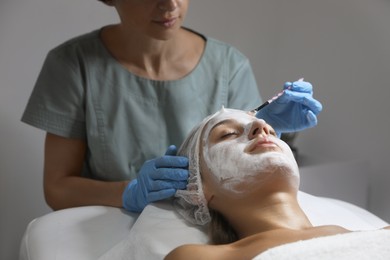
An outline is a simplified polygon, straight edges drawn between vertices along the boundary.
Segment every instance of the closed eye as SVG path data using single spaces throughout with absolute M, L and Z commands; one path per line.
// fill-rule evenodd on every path
M 231 132 L 223 133 L 220 138 L 223 139 L 227 139 L 238 135 L 240 133 L 233 131 Z

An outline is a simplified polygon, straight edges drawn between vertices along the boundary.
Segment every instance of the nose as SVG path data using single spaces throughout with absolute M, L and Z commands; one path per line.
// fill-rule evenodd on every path
M 248 136 L 249 140 L 250 140 L 260 135 L 268 136 L 270 134 L 270 130 L 268 126 L 265 121 L 261 119 L 254 120 L 249 130 Z
M 160 0 L 158 4 L 158 9 L 162 11 L 169 12 L 174 11 L 178 6 L 178 0 Z

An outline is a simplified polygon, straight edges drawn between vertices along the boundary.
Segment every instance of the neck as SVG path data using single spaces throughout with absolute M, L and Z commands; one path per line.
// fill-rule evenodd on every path
M 172 38 L 165 40 L 154 39 L 142 34 L 123 32 L 121 25 L 115 25 L 110 27 L 106 27 L 102 34 L 103 41 L 113 56 L 125 67 L 130 71 L 140 76 L 152 79 L 163 80 L 167 80 L 180 78 L 187 74 L 195 66 L 199 59 L 203 50 L 203 45 L 199 45 L 199 38 L 188 43 L 189 36 L 189 32 L 182 29 Z
M 234 203 L 234 207 L 229 203 L 231 208 L 235 210 L 226 210 L 223 213 L 227 218 L 240 238 L 242 238 L 262 232 L 278 229 L 302 230 L 313 226 L 312 225 L 306 215 L 300 207 L 298 203 L 297 198 L 289 193 L 284 193 L 278 192 L 255 200 L 257 201 L 245 199 Z

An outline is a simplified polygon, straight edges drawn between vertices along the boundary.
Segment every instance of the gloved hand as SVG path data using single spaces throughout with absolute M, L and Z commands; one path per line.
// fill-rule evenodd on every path
M 281 133 L 294 132 L 309 128 L 317 125 L 317 115 L 322 111 L 322 105 L 320 102 L 313 98 L 313 93 L 312 86 L 309 82 L 301 81 L 292 82 L 286 82 L 284 85 L 285 92 L 280 97 L 259 111 L 256 115 L 257 118 L 263 119 L 275 129 L 279 136 Z
M 148 204 L 152 202 L 168 198 L 174 195 L 177 189 L 185 189 L 187 184 L 188 174 L 188 159 L 185 157 L 176 156 L 177 151 L 176 146 L 171 145 L 167 150 L 164 156 L 146 161 L 141 168 L 139 172 L 138 177 L 130 182 L 125 189 L 122 196 L 122 203 L 124 208 L 129 211 L 136 212 L 141 212 L 146 206 Z

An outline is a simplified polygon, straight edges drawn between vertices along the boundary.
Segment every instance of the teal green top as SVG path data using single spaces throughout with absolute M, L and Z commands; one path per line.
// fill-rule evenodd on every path
M 223 107 L 251 110 L 261 104 L 259 92 L 248 59 L 235 48 L 219 41 L 201 36 L 206 39 L 206 47 L 199 63 L 190 74 L 178 80 L 160 81 L 147 79 L 131 73 L 112 57 L 101 41 L 99 34 L 100 29 L 72 39 L 51 50 L 47 56 L 22 118 L 23 122 L 60 136 L 71 138 L 86 139 L 88 146 L 87 155 L 85 160 L 84 175 L 92 178 L 111 181 L 135 178 L 139 169 L 146 160 L 163 155 L 169 145 L 173 144 L 178 147 L 194 125 L 208 115 L 217 111 Z

